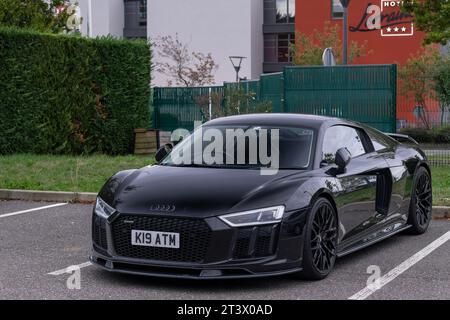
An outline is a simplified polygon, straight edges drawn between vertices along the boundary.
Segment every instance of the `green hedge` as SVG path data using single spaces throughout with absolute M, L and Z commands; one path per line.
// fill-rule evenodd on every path
M 427 143 L 446 144 L 450 143 L 450 126 L 445 126 L 441 127 L 437 127 L 432 129 L 416 128 L 402 128 L 399 133 L 405 134 L 410 136 L 420 143 Z
M 71 36 L 44 34 L 28 31 L 0 27 L 0 154 L 29 153 L 86 154 L 98 152 L 110 154 L 123 154 L 132 152 L 134 129 L 140 127 L 148 127 L 150 120 L 149 107 L 150 59 L 151 55 L 149 45 L 143 41 L 120 40 L 109 38 L 89 39 Z

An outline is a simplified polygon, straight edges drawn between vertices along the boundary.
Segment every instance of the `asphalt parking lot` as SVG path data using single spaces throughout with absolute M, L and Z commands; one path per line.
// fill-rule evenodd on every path
M 397 235 L 374 246 L 338 260 L 334 272 L 325 280 L 318 282 L 307 282 L 288 276 L 265 279 L 214 281 L 175 280 L 114 274 L 101 270 L 87 263 L 90 250 L 91 205 L 71 204 L 56 204 L 40 202 L 0 201 L 0 299 L 203 299 L 345 299 L 357 297 L 367 299 L 450 299 L 450 242 L 446 236 L 450 235 L 450 221 L 440 220 L 433 221 L 428 232 L 421 236 Z M 381 285 L 377 290 L 367 291 L 368 266 L 379 266 L 382 278 Z M 80 288 L 67 288 L 67 282 L 72 273 L 65 272 L 67 267 L 80 264 Z

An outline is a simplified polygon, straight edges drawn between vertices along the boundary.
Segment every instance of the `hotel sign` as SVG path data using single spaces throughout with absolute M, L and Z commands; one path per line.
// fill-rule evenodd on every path
M 357 26 L 350 26 L 349 30 L 352 32 L 371 32 L 380 30 L 382 37 L 390 37 L 413 36 L 414 30 L 413 15 L 401 11 L 402 1 L 388 1 L 382 0 L 380 6 L 369 3 Z

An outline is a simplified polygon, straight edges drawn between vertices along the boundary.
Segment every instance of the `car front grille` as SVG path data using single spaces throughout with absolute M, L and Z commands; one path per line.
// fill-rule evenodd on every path
M 279 226 L 277 225 L 268 225 L 266 226 L 262 226 L 246 228 L 239 228 L 236 241 L 233 252 L 233 258 L 240 259 L 269 256 L 275 253 L 277 235 Z
M 107 240 L 106 229 L 104 223 L 103 223 L 101 218 L 95 215 L 94 214 L 92 221 L 92 236 L 94 244 L 101 248 L 102 249 L 106 250 L 108 249 L 107 244 Z
M 211 230 L 205 221 L 201 219 L 196 219 L 164 217 L 121 215 L 113 222 L 112 229 L 114 247 L 116 252 L 119 256 L 126 257 L 165 261 L 201 263 L 205 258 L 208 247 L 211 237 Z M 176 249 L 174 248 L 167 248 L 136 246 L 131 244 L 131 230 L 138 230 L 155 231 L 176 233 L 180 233 L 180 247 Z

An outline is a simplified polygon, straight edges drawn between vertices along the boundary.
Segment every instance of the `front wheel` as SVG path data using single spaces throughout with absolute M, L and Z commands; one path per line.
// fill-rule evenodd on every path
M 312 207 L 308 215 L 305 231 L 303 254 L 303 270 L 298 274 L 301 278 L 309 280 L 321 280 L 328 276 L 334 266 L 336 258 L 337 236 L 338 238 L 336 213 L 330 202 L 324 198 L 319 198 Z
M 428 172 L 424 167 L 419 167 L 413 180 L 413 186 L 409 211 L 408 222 L 411 226 L 408 231 L 413 234 L 423 234 L 427 229 L 430 223 L 432 216 L 432 187 L 430 174 Z

